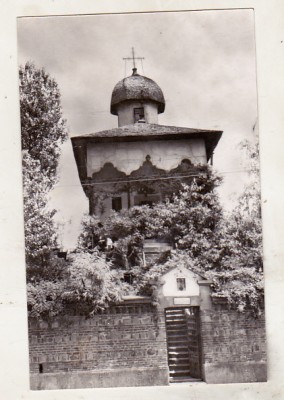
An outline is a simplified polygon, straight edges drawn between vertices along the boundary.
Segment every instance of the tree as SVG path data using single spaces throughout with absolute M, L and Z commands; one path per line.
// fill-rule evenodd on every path
M 58 297 L 61 290 L 66 268 L 63 261 L 56 258 L 54 254 L 54 249 L 57 245 L 57 234 L 53 219 L 55 211 L 49 209 L 49 193 L 57 178 L 57 168 L 60 152 L 61 143 L 67 138 L 67 134 L 60 104 L 60 94 L 56 82 L 42 69 L 38 69 L 31 63 L 27 63 L 24 67 L 20 67 L 20 97 L 22 152 L 23 187 L 24 199 L 24 218 L 25 240 L 27 278 L 28 308 L 31 315 L 45 314 L 49 310 L 59 307 Z
M 47 184 L 51 188 L 56 179 L 56 173 L 60 152 L 60 146 L 67 137 L 65 121 L 62 116 L 62 109 L 60 99 L 60 92 L 57 83 L 42 69 L 37 68 L 33 63 L 29 62 L 22 66 L 19 71 L 20 81 L 20 104 L 21 126 L 21 136 L 22 150 L 27 151 L 32 159 L 39 161 L 41 174 L 48 178 Z
M 54 250 L 57 246 L 57 231 L 53 218 L 56 211 L 49 208 L 49 194 L 57 179 L 57 170 L 61 144 L 67 137 L 65 122 L 62 117 L 62 111 L 60 101 L 60 93 L 56 82 L 42 69 L 38 69 L 32 63 L 28 63 L 20 69 L 20 96 L 22 139 L 22 152 L 24 203 L 25 240 L 27 277 L 28 310 L 31 317 L 40 318 L 49 318 L 66 312 L 71 305 L 86 315 L 90 315 L 96 311 L 105 307 L 111 302 L 118 302 L 121 298 L 123 285 L 120 284 L 120 275 L 106 259 L 104 255 L 78 251 L 70 256 L 68 262 L 57 257 Z M 90 247 L 82 238 L 82 243 Z
M 28 281 L 35 281 L 52 274 L 50 263 L 52 255 L 52 251 L 56 246 L 56 232 L 53 220 L 54 211 L 48 210 L 48 191 L 49 183 L 48 178 L 41 173 L 40 161 L 32 159 L 30 155 L 27 151 L 23 151 L 22 159 L 24 206 L 24 219 L 25 241 L 27 276 Z
M 212 272 L 208 275 L 214 280 L 215 286 L 215 296 L 225 296 L 228 300 L 231 306 L 238 309 L 239 311 L 248 310 L 252 311 L 256 315 L 262 313 L 264 306 L 264 291 L 262 243 L 261 201 L 259 175 L 259 150 L 258 143 L 252 144 L 246 141 L 241 144 L 247 154 L 249 171 L 249 180 L 240 196 L 237 206 L 224 218 L 220 232 L 221 236 L 219 241 L 220 255 L 219 268 Z
M 54 210 L 50 210 L 48 206 L 48 195 L 57 178 L 57 169 L 60 153 L 60 146 L 67 137 L 65 122 L 62 117 L 62 111 L 60 101 L 60 93 L 56 82 L 42 69 L 36 68 L 34 64 L 28 62 L 19 69 L 20 82 L 20 105 L 23 176 L 24 202 L 25 242 L 27 270 L 27 278 L 33 280 L 49 276 L 54 268 L 49 267 L 52 257 L 52 251 L 57 245 L 56 229 L 53 220 Z
M 80 252 L 76 252 L 71 255 L 68 267 L 68 275 L 64 290 L 61 295 L 63 300 L 68 304 L 72 304 L 78 312 L 91 316 L 99 310 L 103 310 L 111 303 L 117 303 L 121 301 L 123 293 L 123 284 L 121 284 L 121 273 L 111 268 L 111 263 L 107 262 L 105 258 L 96 253 Z
M 69 259 L 63 266 L 61 276 L 50 273 L 45 279 L 41 279 L 29 282 L 27 286 L 29 316 L 39 319 L 48 319 L 60 314 L 67 314 L 72 310 L 79 314 L 89 317 L 95 313 L 106 308 L 112 303 L 118 304 L 121 301 L 125 285 L 121 280 L 122 277 L 119 271 L 111 268 L 111 263 L 106 261 L 105 258 L 95 253 L 81 252 L 80 251 L 69 255 Z M 57 268 L 61 260 L 57 260 L 56 264 Z

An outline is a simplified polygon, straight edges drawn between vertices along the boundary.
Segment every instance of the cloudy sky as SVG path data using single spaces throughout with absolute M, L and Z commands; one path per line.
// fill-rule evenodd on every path
M 169 12 L 158 13 L 29 18 L 19 18 L 18 23 L 18 47 L 19 65 L 31 60 L 39 67 L 43 67 L 57 82 L 61 91 L 64 116 L 68 121 L 69 137 L 117 127 L 117 117 L 110 114 L 110 99 L 113 88 L 118 81 L 131 74 L 132 64 L 122 59 L 131 55 L 131 47 L 135 48 L 136 56 L 144 57 L 143 64 L 137 62 L 138 72 L 153 79 L 162 88 L 166 102 L 165 112 L 159 116 L 159 124 L 196 128 L 219 129 L 224 131 L 214 155 L 214 167 L 224 176 L 224 182 L 220 190 L 221 201 L 230 210 L 247 177 L 244 155 L 238 146 L 243 139 L 254 140 L 257 129 L 257 100 L 254 28 L 254 15 L 252 10 Z M 63 146 L 60 168 L 60 180 L 52 195 L 52 205 L 59 210 L 58 219 L 66 222 L 63 245 L 70 248 L 74 245 L 82 213 L 88 210 L 87 200 L 80 186 L 70 141 Z

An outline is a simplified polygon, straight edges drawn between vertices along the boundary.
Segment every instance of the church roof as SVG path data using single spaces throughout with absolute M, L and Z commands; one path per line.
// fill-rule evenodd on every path
M 165 106 L 165 101 L 163 93 L 160 87 L 151 79 L 141 75 L 137 74 L 136 69 L 135 69 L 132 75 L 118 82 L 114 88 L 112 93 L 111 102 L 111 113 L 117 116 L 117 105 L 122 102 L 132 100 L 150 100 L 158 103 L 158 113 L 164 112 Z
M 182 127 L 143 123 L 136 123 L 134 124 L 128 125 L 116 128 L 78 136 L 72 137 L 72 141 L 74 145 L 77 141 L 100 142 L 110 142 L 133 141 L 161 140 L 182 139 L 196 139 L 203 138 L 205 141 L 207 157 L 208 161 L 210 159 L 216 146 L 222 135 L 222 131 L 218 130 L 212 130 L 198 129 Z

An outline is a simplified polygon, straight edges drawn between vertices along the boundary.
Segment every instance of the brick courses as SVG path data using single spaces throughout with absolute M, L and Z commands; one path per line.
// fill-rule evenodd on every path
M 55 319 L 49 322 L 41 322 L 33 320 L 29 321 L 30 351 L 30 373 L 38 374 L 42 368 L 42 373 L 52 373 L 82 371 L 94 371 L 129 369 L 143 370 L 148 368 L 153 376 L 153 370 L 165 370 L 163 385 L 168 374 L 166 340 L 163 311 L 158 311 L 150 305 L 140 305 L 130 306 L 126 305 L 113 307 L 105 313 L 98 314 L 88 320 L 84 317 L 68 316 Z M 120 386 L 119 381 L 116 386 Z
M 81 316 L 67 315 L 48 322 L 29 320 L 31 389 L 46 389 L 88 387 L 109 387 L 151 385 L 167 385 L 169 373 L 167 359 L 167 350 L 164 309 L 155 309 L 148 303 L 115 306 L 89 319 Z M 208 383 L 253 382 L 266 381 L 266 354 L 264 318 L 254 319 L 248 315 L 228 310 L 226 306 L 215 305 L 210 309 L 200 310 L 201 356 L 202 378 Z
M 228 310 L 225 306 L 215 306 L 210 310 L 204 310 L 200 312 L 201 322 L 202 356 L 203 373 L 207 383 L 249 382 L 266 381 L 266 352 L 265 325 L 264 316 L 256 319 L 247 314 L 243 314 Z

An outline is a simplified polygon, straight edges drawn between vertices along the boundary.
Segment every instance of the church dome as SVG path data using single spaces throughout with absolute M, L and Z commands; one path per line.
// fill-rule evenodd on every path
M 132 75 L 118 82 L 114 88 L 112 93 L 111 104 L 111 112 L 113 115 L 117 115 L 117 105 L 125 101 L 138 100 L 149 100 L 157 103 L 158 107 L 158 113 L 163 113 L 165 108 L 165 101 L 163 93 L 161 89 L 152 79 L 142 76 L 138 74 L 135 67 Z

